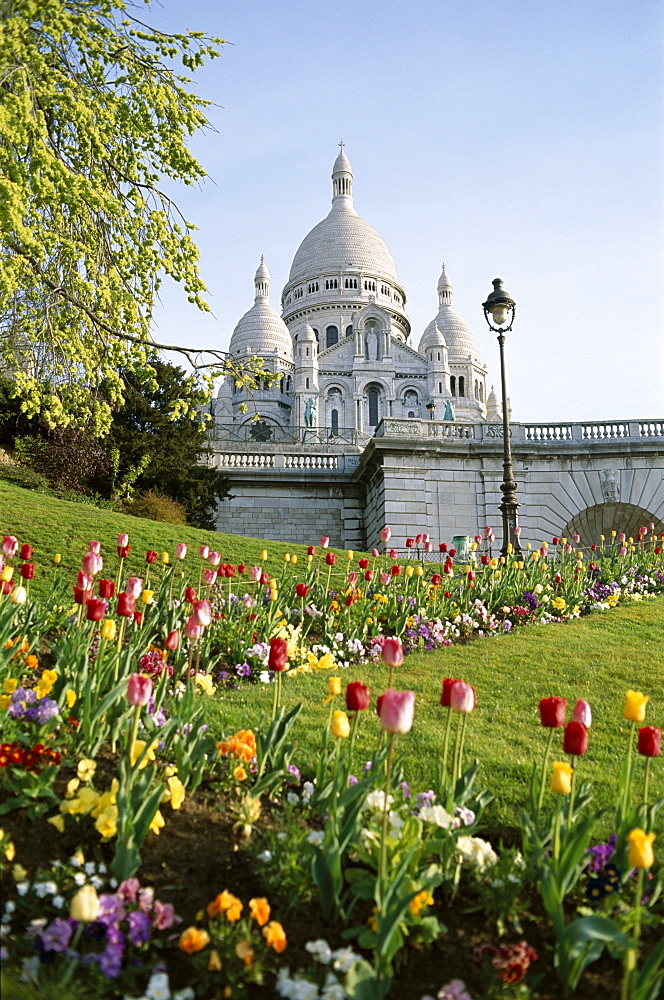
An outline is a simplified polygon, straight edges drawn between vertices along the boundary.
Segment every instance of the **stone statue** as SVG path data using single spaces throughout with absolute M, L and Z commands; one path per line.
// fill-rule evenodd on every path
M 448 421 L 454 421 L 455 417 L 454 410 L 452 405 L 452 401 L 448 399 L 445 405 L 445 409 L 443 417 L 443 420 Z
M 618 470 L 603 470 L 600 474 L 600 478 L 603 497 L 605 503 L 618 502 L 620 499 L 620 474 Z
M 305 427 L 311 428 L 314 426 L 317 409 L 317 405 L 316 401 L 313 397 L 309 397 L 305 403 L 304 415 Z

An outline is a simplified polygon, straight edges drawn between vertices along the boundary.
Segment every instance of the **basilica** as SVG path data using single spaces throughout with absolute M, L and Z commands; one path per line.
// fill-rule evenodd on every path
M 236 362 L 255 355 L 263 359 L 264 369 L 282 377 L 267 387 L 249 392 L 239 390 L 229 378 L 216 399 L 216 421 L 245 425 L 259 409 L 259 429 L 249 427 L 260 440 L 277 440 L 300 427 L 320 431 L 328 438 L 371 435 L 383 417 L 449 420 L 464 423 L 502 419 L 496 394 L 487 386 L 487 372 L 471 329 L 454 313 L 452 284 L 444 264 L 437 287 L 438 312 L 415 342 L 406 310 L 407 298 L 389 249 L 376 231 L 357 214 L 353 202 L 351 165 L 342 148 L 333 166 L 331 212 L 307 234 L 296 253 L 281 298 L 281 318 L 269 303 L 270 278 L 263 258 L 256 273 L 254 306 L 241 318 L 232 335 L 229 352 Z
M 209 462 L 229 477 L 231 497 L 218 505 L 218 531 L 308 545 L 324 533 L 336 545 L 357 550 L 379 546 L 382 526 L 391 526 L 394 547 L 404 550 L 405 538 L 426 532 L 433 540 L 466 542 L 482 528 L 499 525 L 504 441 L 503 413 L 472 332 L 453 309 L 453 287 L 444 265 L 437 285 L 438 311 L 416 341 L 407 315 L 407 297 L 385 241 L 354 210 L 351 165 L 342 148 L 332 169 L 332 202 L 329 214 L 308 233 L 296 251 L 281 299 L 281 316 L 270 304 L 270 275 L 262 258 L 256 274 L 254 303 L 236 325 L 228 352 L 238 364 L 257 356 L 271 377 L 246 388 L 227 377 L 213 402 Z M 546 537 L 579 535 L 586 546 L 615 530 L 636 536 L 639 526 L 652 522 L 664 533 L 664 420 L 546 421 L 540 423 L 509 423 L 523 542 L 539 546 Z

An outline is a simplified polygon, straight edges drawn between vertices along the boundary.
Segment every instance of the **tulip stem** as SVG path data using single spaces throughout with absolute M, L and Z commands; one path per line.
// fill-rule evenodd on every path
M 452 774 L 452 786 L 451 791 L 452 797 L 454 797 L 456 785 L 459 753 L 460 735 L 462 720 L 461 713 L 458 719 L 457 729 L 453 759 Z
M 137 733 L 140 713 L 140 705 L 134 705 L 134 713 L 132 719 L 129 742 L 128 753 L 129 766 L 128 771 L 131 773 L 130 769 L 133 756 Z
M 557 876 L 557 870 L 560 853 L 560 833 L 562 809 L 562 801 L 558 803 L 554 820 L 552 855 L 556 868 L 556 878 Z
M 463 713 L 461 724 L 461 728 L 459 742 L 459 751 L 457 765 L 457 773 L 455 777 L 455 782 L 461 779 L 463 771 L 463 756 L 465 739 L 468 717 L 468 713 Z
M 537 819 L 541 810 L 543 802 L 545 786 L 545 779 L 548 763 L 551 748 L 555 729 L 550 726 L 548 739 L 542 766 L 536 818 Z
M 393 758 L 393 753 L 395 734 L 390 732 L 389 739 L 386 769 L 385 797 L 384 801 L 382 831 L 380 862 L 381 900 L 381 915 L 385 917 L 385 897 L 387 882 L 387 845 L 389 810 L 389 794 L 391 783 L 391 777 Z
M 648 756 L 645 760 L 644 784 L 643 789 L 643 799 L 644 805 L 647 811 L 648 799 L 649 771 L 651 758 Z M 646 816 L 646 822 L 647 820 L 647 814 Z
M 355 713 L 351 726 L 351 732 L 349 744 L 348 765 L 348 775 L 352 774 L 352 765 L 354 746 L 359 720 L 360 712 L 358 709 Z
M 570 757 L 571 769 L 571 783 L 568 804 L 568 816 L 567 829 L 570 830 L 573 823 L 575 793 L 575 784 L 576 772 L 574 762 L 574 757 Z
M 632 777 L 632 754 L 633 740 L 636 723 L 632 720 L 628 739 L 627 758 L 624 786 L 622 790 L 622 818 L 626 817 L 629 805 L 629 795 Z
M 631 1000 L 637 975 L 637 967 L 641 920 L 641 904 L 644 888 L 645 869 L 640 867 L 638 871 L 634 905 L 634 923 L 631 947 L 627 950 L 624 967 L 625 971 L 621 996 L 621 1000 Z
M 444 784 L 447 785 L 447 767 L 450 731 L 452 716 L 452 710 L 450 706 L 447 706 L 447 718 L 445 728 L 443 750 L 442 776 Z
M 279 709 L 281 697 L 281 671 L 277 671 L 274 683 L 273 708 L 272 709 L 272 723 L 275 720 Z

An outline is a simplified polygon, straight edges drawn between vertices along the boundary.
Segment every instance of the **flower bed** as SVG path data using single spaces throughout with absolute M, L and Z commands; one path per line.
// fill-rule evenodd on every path
M 493 555 L 491 529 L 476 538 L 469 565 L 459 566 L 443 544 L 440 565 L 397 559 L 385 528 L 383 549 L 366 556 L 335 553 L 325 544 L 286 555 L 281 575 L 270 578 L 261 566 L 230 565 L 204 545 L 194 559 L 181 544 L 171 553 L 147 552 L 144 578 L 126 575 L 130 539 L 123 534 L 111 556 L 91 541 L 75 583 L 62 577 L 48 602 L 31 601 L 28 587 L 38 569 L 30 546 L 6 535 L 1 548 L 0 673 L 4 744 L 0 746 L 5 894 L 2 949 L 4 982 L 27 982 L 39 997 L 50 989 L 99 997 L 232 996 L 263 986 L 266 996 L 402 997 L 398 968 L 413 948 L 432 953 L 445 942 L 456 901 L 494 915 L 497 938 L 475 948 L 472 996 L 550 996 L 586 989 L 595 962 L 608 962 L 627 999 L 656 997 L 664 949 L 651 946 L 651 930 L 662 912 L 652 846 L 658 806 L 649 795 L 650 762 L 661 754 L 661 729 L 645 724 L 648 696 L 628 690 L 623 714 L 631 723 L 615 811 L 613 843 L 592 845 L 599 814 L 580 765 L 591 737 L 591 706 L 579 698 L 568 722 L 565 700 L 546 693 L 539 708 L 548 739 L 523 804 L 519 845 L 499 849 L 483 836 L 483 813 L 493 795 L 478 788 L 478 763 L 467 760 L 466 737 L 475 706 L 475 688 L 453 677 L 443 681 L 440 758 L 432 766 L 432 789 L 410 789 L 401 765 L 416 708 L 414 693 L 392 687 L 406 654 L 508 632 L 533 623 L 556 623 L 664 592 L 664 565 L 660 541 L 644 528 L 636 540 L 600 539 L 587 555 L 562 538 L 520 557 Z M 145 855 L 197 792 L 223 802 L 236 845 L 255 860 L 255 894 L 212 883 L 207 910 L 179 927 L 176 909 L 141 882 Z M 293 741 L 304 706 L 282 707 L 284 686 L 297 686 L 299 675 L 328 671 L 328 713 L 315 774 L 300 774 Z M 259 726 L 216 738 L 206 722 L 206 700 L 251 683 L 271 686 L 272 710 Z M 388 687 L 375 703 L 382 740 L 367 763 L 358 758 L 357 736 L 372 698 L 361 681 L 344 686 L 336 671 L 377 662 L 389 669 Z M 52 864 L 28 874 L 9 831 L 14 822 L 48 823 L 53 834 Z M 330 933 L 308 941 L 288 926 L 299 921 L 298 915 L 317 913 Z M 441 989 L 440 996 L 467 997 L 472 988 L 454 976 Z M 538 967 L 554 970 L 561 985 L 549 995 Z M 560 760 L 550 761 L 556 733 L 564 729 Z M 297 959 L 289 957 L 288 936 L 298 939 Z

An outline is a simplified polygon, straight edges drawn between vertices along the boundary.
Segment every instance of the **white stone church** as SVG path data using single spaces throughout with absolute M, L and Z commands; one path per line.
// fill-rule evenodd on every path
M 375 230 L 358 215 L 353 205 L 351 165 L 342 148 L 332 168 L 332 210 L 307 234 L 296 253 L 281 298 L 281 316 L 269 305 L 270 276 L 262 258 L 255 276 L 255 303 L 236 325 L 228 348 L 233 360 L 261 356 L 265 370 L 282 377 L 248 392 L 227 378 L 214 402 L 213 464 L 229 475 L 233 499 L 220 504 L 218 530 L 309 544 L 320 534 L 330 534 L 333 544 L 357 548 L 373 547 L 384 523 L 393 527 L 397 547 L 410 535 L 427 531 L 435 540 L 475 534 L 479 526 L 499 525 L 500 484 L 502 477 L 502 411 L 472 332 L 453 310 L 453 287 L 444 265 L 438 284 L 438 311 L 415 345 L 406 309 L 406 296 L 389 249 Z M 633 534 L 645 518 L 660 524 L 664 514 L 664 420 L 512 425 L 511 436 L 524 537 L 538 544 L 547 535 L 579 532 L 587 543 L 614 526 Z

